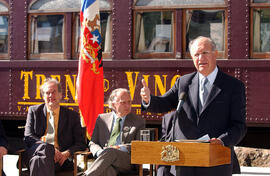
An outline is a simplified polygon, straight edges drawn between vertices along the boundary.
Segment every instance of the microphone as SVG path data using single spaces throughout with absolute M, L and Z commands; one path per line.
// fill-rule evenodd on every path
M 181 92 L 179 96 L 179 100 L 176 111 L 179 113 L 181 108 L 183 105 L 186 99 L 186 93 L 185 92 Z
M 186 92 L 181 92 L 179 96 L 179 100 L 175 114 L 173 115 L 172 124 L 172 141 L 175 141 L 175 129 L 176 117 L 177 119 L 180 111 L 180 110 L 184 103 L 186 99 Z

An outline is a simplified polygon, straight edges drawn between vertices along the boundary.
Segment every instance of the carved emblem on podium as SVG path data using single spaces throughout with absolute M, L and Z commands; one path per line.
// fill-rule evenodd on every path
M 178 148 L 172 145 L 165 145 L 167 146 L 163 146 L 162 149 L 161 156 L 161 160 L 167 162 L 174 162 L 179 160 L 179 152 Z

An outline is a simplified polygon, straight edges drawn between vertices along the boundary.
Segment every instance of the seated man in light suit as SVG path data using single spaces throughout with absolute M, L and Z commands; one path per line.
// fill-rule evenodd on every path
M 131 112 L 131 97 L 129 91 L 126 89 L 121 88 L 113 90 L 111 94 L 108 101 L 109 106 L 113 111 L 109 113 L 100 114 L 96 121 L 95 127 L 93 133 L 91 140 L 89 144 L 90 150 L 97 159 L 94 162 L 90 167 L 84 174 L 88 176 L 116 176 L 120 172 L 127 172 L 132 169 L 131 160 L 131 148 L 130 144 L 132 140 L 139 140 L 140 130 L 145 129 L 145 123 L 142 118 L 137 116 Z
M 82 128 L 80 122 L 80 118 L 78 113 L 67 108 L 60 106 L 60 101 L 62 97 L 61 85 L 57 80 L 49 78 L 45 80 L 45 82 L 41 87 L 41 93 L 45 102 L 46 103 L 29 107 L 27 118 L 24 136 L 25 134 L 24 140 L 26 144 L 26 151 L 23 155 L 23 160 L 30 171 L 30 176 L 51 176 L 55 175 L 55 172 L 65 170 L 72 170 L 73 168 L 72 156 L 75 151 L 84 150 L 87 148 L 85 141 Z

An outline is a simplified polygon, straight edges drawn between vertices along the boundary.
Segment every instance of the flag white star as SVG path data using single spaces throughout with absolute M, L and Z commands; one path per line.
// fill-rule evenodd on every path
M 94 45 L 95 42 L 98 42 L 98 36 L 93 35 L 93 37 L 91 39 Z

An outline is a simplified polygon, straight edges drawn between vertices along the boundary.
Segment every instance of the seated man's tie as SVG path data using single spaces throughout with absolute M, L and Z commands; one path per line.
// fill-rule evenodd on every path
M 54 145 L 54 138 L 55 134 L 54 123 L 54 112 L 51 111 L 50 113 L 50 117 L 48 121 L 48 125 L 46 138 L 46 142 L 50 144 Z
M 117 118 L 112 132 L 108 143 L 108 146 L 111 146 L 116 144 L 117 137 L 120 135 L 120 123 L 122 119 L 120 117 L 118 118 Z

